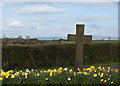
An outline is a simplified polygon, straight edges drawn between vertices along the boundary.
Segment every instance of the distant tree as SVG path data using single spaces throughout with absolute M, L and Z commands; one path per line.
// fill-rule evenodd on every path
M 26 39 L 29 39 L 31 37 L 27 36 L 26 35 Z
M 18 38 L 22 39 L 22 37 L 23 36 L 19 35 Z
M 108 37 L 109 41 L 111 38 L 112 37 Z

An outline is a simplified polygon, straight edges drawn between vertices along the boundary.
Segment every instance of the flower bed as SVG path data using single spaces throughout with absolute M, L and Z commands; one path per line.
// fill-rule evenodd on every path
M 71 69 L 64 68 L 60 67 L 59 69 L 55 69 L 51 70 L 51 69 L 46 70 L 42 69 L 44 70 L 38 70 L 30 69 L 32 70 L 27 69 L 24 71 L 18 71 L 10 70 L 5 72 L 2 70 L 1 69 L 0 75 L 0 79 L 2 82 L 2 84 L 44 84 L 42 85 L 48 84 L 46 85 L 51 84 L 59 84 L 63 85 L 70 84 L 118 84 L 118 69 L 111 69 L 109 66 L 106 70 L 105 68 L 100 66 L 96 68 L 94 67 L 96 66 L 91 66 L 88 68 L 83 68 L 83 70 L 79 70 L 79 67 L 77 72 L 76 72 Z

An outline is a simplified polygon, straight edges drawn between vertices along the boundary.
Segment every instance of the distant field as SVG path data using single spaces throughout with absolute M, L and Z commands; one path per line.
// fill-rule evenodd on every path
M 98 41 L 92 41 L 92 43 L 118 43 L 118 41 L 116 40 L 110 40 L 112 41 L 106 40 L 100 40 Z M 69 43 L 74 43 L 72 44 L 76 43 L 74 42 L 62 41 L 61 42 L 62 44 Z

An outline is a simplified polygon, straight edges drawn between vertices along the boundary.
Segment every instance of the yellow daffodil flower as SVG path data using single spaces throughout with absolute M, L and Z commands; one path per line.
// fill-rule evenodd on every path
M 102 71 L 102 69 L 98 69 L 101 71 Z
M 71 72 L 74 70 L 70 69 L 70 73 Z
M 110 80 L 110 78 L 107 79 Z
M 25 75 L 25 71 L 24 73 L 23 71 L 22 76 Z
M 45 80 L 48 80 L 48 78 L 45 78 Z
M 101 77 L 103 77 L 102 73 L 100 76 Z
M 27 75 L 25 75 L 25 79 L 27 79 Z
M 103 82 L 103 79 L 99 80 L 102 82 Z
M 6 75 L 5 78 L 8 78 L 9 76 L 10 75 Z
M 111 84 L 115 83 L 113 82 L 112 80 Z
M 109 70 L 112 68 L 108 67 L 108 71 Z
M 107 80 L 104 80 L 104 82 L 107 82 Z
M 98 69 L 101 69 L 101 66 L 99 66 Z
M 42 69 L 40 72 L 41 73 L 43 73 Z
M 0 80 L 3 80 L 2 76 L 1 78 L 0 76 Z
M 118 73 L 118 69 L 114 69 L 116 70 L 114 71 Z
M 15 74 L 14 76 L 12 73 L 11 78 L 15 78 Z
M 37 76 L 39 76 L 39 73 L 37 73 Z
M 95 77 L 97 77 L 97 74 L 92 75 Z
M 49 76 L 52 77 L 52 72 L 50 72 Z
M 97 74 L 100 75 L 100 72 Z

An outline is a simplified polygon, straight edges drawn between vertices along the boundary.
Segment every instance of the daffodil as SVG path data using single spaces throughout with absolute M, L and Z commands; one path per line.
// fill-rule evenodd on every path
M 102 70 L 105 71 L 105 69 Z
M 103 77 L 103 74 L 101 74 L 100 77 Z
M 67 71 L 67 68 L 62 69 L 65 71 Z
M 37 76 L 39 76 L 39 73 L 37 73 Z
M 89 73 L 88 74 L 85 70 L 84 75 L 88 75 Z
M 114 71 L 118 73 L 118 69 L 114 69 L 116 70 Z
M 99 80 L 102 82 L 103 82 L 103 79 Z
M 104 82 L 107 82 L 107 80 L 104 80 Z
M 74 77 L 76 74 L 76 72 L 74 72 Z
M 91 71 L 95 70 L 95 66 L 90 66 Z
M 97 74 L 92 75 L 95 77 L 97 77 Z
M 70 73 L 71 72 L 74 70 L 70 69 Z
M 109 70 L 112 68 L 108 67 L 108 71 Z
M 79 72 L 79 74 L 82 74 L 84 72 Z
M 42 69 L 40 72 L 41 73 L 43 73 Z
M 102 67 L 103 70 L 106 68 Z
M 1 78 L 0 76 L 0 80 L 3 80 L 2 76 Z
M 98 69 L 101 69 L 101 66 L 99 66 Z
M 11 78 L 15 78 L 15 74 L 14 76 L 12 73 Z
M 35 70 L 31 69 L 32 72 Z
M 24 73 L 23 71 L 22 76 L 25 75 L 25 71 Z
M 98 69 L 101 71 L 102 71 L 102 69 Z
M 25 75 L 25 79 L 27 79 L 27 75 Z
M 68 78 L 69 82 L 71 79 L 72 78 Z
M 52 77 L 52 72 L 50 72 L 49 76 Z
M 45 78 L 45 80 L 48 80 L 48 78 Z
M 111 84 L 115 83 L 113 82 L 112 80 Z
M 13 70 L 10 70 L 11 73 L 13 73 Z
M 19 72 L 16 72 L 17 75 L 19 75 Z
M 84 75 L 87 75 L 87 72 L 85 70 Z
M 9 75 L 6 75 L 5 78 L 9 78 Z
M 1 75 L 3 77 L 7 74 L 4 72 L 2 72 Z
M 56 72 L 58 70 L 55 69 L 52 71 Z
M 83 67 L 83 71 L 86 71 L 85 67 L 84 69 Z
M 97 74 L 100 75 L 100 72 Z
M 30 69 L 26 69 L 26 72 L 30 71 L 28 70 Z
M 48 73 L 52 70 L 48 69 L 47 72 Z
M 110 78 L 107 79 L 110 80 Z
M 58 71 L 62 71 L 62 67 L 61 66 L 58 70 Z

